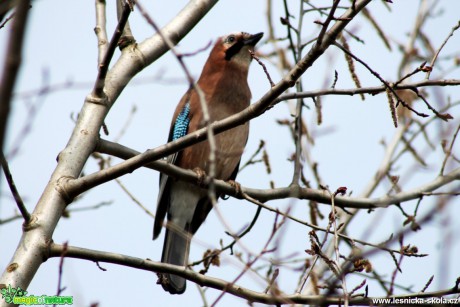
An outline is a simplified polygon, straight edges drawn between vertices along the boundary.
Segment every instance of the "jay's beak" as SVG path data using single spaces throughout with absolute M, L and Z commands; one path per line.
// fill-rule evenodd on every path
M 244 40 L 244 45 L 246 45 L 255 46 L 263 36 L 263 34 L 265 33 L 262 32 L 252 35 L 248 38 Z

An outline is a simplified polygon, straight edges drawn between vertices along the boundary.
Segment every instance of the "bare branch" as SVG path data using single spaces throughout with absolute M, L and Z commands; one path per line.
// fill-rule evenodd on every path
M 95 0 L 96 16 L 96 27 L 93 29 L 97 37 L 98 43 L 98 66 L 102 65 L 104 58 L 108 51 L 108 39 L 106 25 L 106 0 Z
M 445 158 L 444 158 L 440 172 L 440 175 L 443 175 L 447 162 L 448 159 L 451 155 L 453 150 L 453 146 L 460 130 L 460 123 L 453 135 L 452 140 L 449 147 L 445 153 Z
M 430 63 L 430 66 L 433 67 L 440 53 L 443 48 L 447 43 L 450 38 L 454 35 L 454 32 L 460 28 L 460 19 L 457 24 L 457 25 L 454 26 L 451 31 L 447 37 L 441 45 L 436 52 L 436 53 Z M 431 69 L 430 71 L 428 71 L 426 75 L 426 79 L 429 79 L 431 73 Z
M 271 107 L 275 99 L 288 88 L 294 86 L 296 81 L 319 57 L 332 44 L 341 31 L 348 23 L 349 19 L 337 20 L 337 22 L 325 36 L 323 44 L 313 46 L 311 51 L 277 84 L 273 87 L 257 102 L 240 112 L 220 121 L 213 122 L 210 126 L 214 134 L 218 134 L 242 124 L 264 113 L 267 109 Z M 119 164 L 102 171 L 104 175 L 96 173 L 78 179 L 68 180 L 70 178 L 62 178 L 60 184 L 61 192 L 70 197 L 74 197 L 79 188 L 88 189 L 133 171 L 146 163 L 171 154 L 186 147 L 197 143 L 205 139 L 208 131 L 208 127 L 204 127 L 177 140 L 148 151 Z M 362 0 L 356 3 L 357 10 L 348 10 L 343 16 L 354 17 L 358 11 L 367 5 L 371 0 Z
M 65 242 L 62 246 L 62 251 L 60 257 L 59 267 L 58 280 L 58 284 L 56 294 L 56 296 L 59 296 L 66 288 L 67 287 L 62 287 L 62 281 L 63 271 L 64 261 L 67 251 L 68 246 L 68 242 Z
M 397 99 L 398 104 L 396 106 L 400 103 L 405 107 L 407 108 L 416 114 L 421 117 L 427 117 L 429 116 L 425 114 L 417 111 L 411 107 L 404 101 L 402 100 L 391 85 L 385 80 L 375 71 L 365 62 L 347 50 L 342 46 L 336 42 L 333 44 L 338 47 L 340 49 L 345 53 L 349 55 L 354 59 L 360 63 L 370 72 L 385 85 L 386 89 L 387 87 L 391 92 Z
M 335 200 L 337 206 L 342 208 L 352 208 L 369 209 L 383 207 L 411 200 L 417 199 L 447 184 L 460 179 L 460 167 L 447 174 L 440 176 L 425 184 L 408 191 L 404 191 L 393 195 L 387 195 L 376 198 L 359 197 L 337 196 Z M 330 204 L 330 198 L 324 190 L 317 190 L 309 188 L 292 187 L 288 187 L 269 189 L 257 189 L 241 187 L 241 190 L 236 189 L 234 185 L 221 180 L 213 180 L 217 190 L 227 195 L 242 198 L 241 193 L 246 194 L 255 199 L 262 202 L 275 199 L 294 198 L 311 200 L 326 204 Z M 195 184 L 199 184 L 199 177 L 194 171 L 182 169 L 176 166 L 169 164 L 164 161 L 159 160 L 151 162 L 144 161 L 146 167 L 152 168 L 162 172 L 173 178 L 178 178 Z M 122 159 L 133 159 L 143 155 L 133 150 L 121 145 L 101 140 L 98 149 L 100 152 L 114 155 Z M 88 177 L 92 175 L 78 179 L 81 183 L 77 186 L 73 181 L 67 181 L 67 186 L 68 190 L 78 194 L 90 188 L 95 183 L 87 181 Z M 108 168 L 94 175 L 94 180 L 98 181 L 112 175 Z M 203 187 L 206 188 L 206 183 L 202 183 Z
M 380 86 L 376 87 L 359 88 L 345 89 L 334 89 L 336 88 L 318 90 L 305 92 L 298 92 L 283 94 L 276 99 L 273 104 L 280 103 L 278 102 L 292 99 L 296 99 L 300 97 L 306 98 L 310 98 L 318 96 L 333 95 L 345 95 L 352 96 L 358 94 L 365 93 L 373 95 L 380 93 L 385 92 L 387 86 Z M 402 89 L 413 89 L 421 87 L 442 86 L 456 86 L 460 85 L 460 80 L 456 79 L 450 80 L 427 80 L 413 83 L 403 84 L 394 87 L 395 90 Z
M 250 53 L 252 57 L 253 58 L 257 61 L 260 66 L 262 66 L 263 70 L 266 75 L 271 87 L 274 87 L 275 85 L 271 78 L 270 74 L 269 74 L 265 65 L 255 54 L 255 52 L 251 50 L 249 50 Z
M 243 298 L 251 302 L 279 305 L 280 304 L 300 304 L 319 305 L 323 304 L 330 305 L 336 305 L 343 304 L 343 297 L 330 295 L 331 296 L 315 295 L 310 296 L 297 294 L 287 295 L 276 295 L 257 292 L 235 284 L 216 278 L 200 274 L 184 267 L 167 264 L 120 254 L 99 251 L 76 247 L 68 246 L 67 248 L 66 257 L 93 261 L 110 263 L 153 272 L 164 273 L 169 273 L 183 277 L 202 286 L 206 286 L 214 289 L 223 290 L 232 295 Z M 419 298 L 442 297 L 451 294 L 460 293 L 460 288 L 453 288 L 432 292 L 427 292 L 415 294 L 400 295 L 389 297 L 401 299 L 415 297 Z M 388 297 L 367 297 L 365 298 L 357 297 L 349 299 L 349 304 L 359 306 L 369 306 L 377 299 Z M 63 249 L 63 245 L 51 244 L 49 251 L 49 257 L 60 257 Z
M 5 158 L 3 154 L 4 153 L 0 153 L 0 158 L 1 166 L 5 175 L 8 184 L 19 210 L 20 211 L 25 222 L 25 225 L 29 223 L 31 218 L 30 214 L 27 209 L 17 189 L 10 171 L 8 163 Z
M 123 29 L 122 33 L 119 40 L 118 46 L 122 49 L 129 45 L 133 44 L 136 42 L 131 30 L 129 22 L 129 20 L 127 20 L 126 24 Z M 137 4 L 137 1 L 131 0 L 116 0 L 117 4 L 117 16 L 119 21 L 122 18 L 124 9 L 124 4 L 128 4 L 130 7 L 132 12 L 135 4 Z
M 4 142 L 9 114 L 12 95 L 14 88 L 21 63 L 21 56 L 23 49 L 23 41 L 30 4 L 30 0 L 25 0 L 18 3 L 12 27 L 5 54 L 5 62 L 0 77 L 0 151 L 3 152 Z
M 13 270 L 7 268 L 0 279 L 0 284 L 14 284 L 26 289 L 43 261 L 44 247 L 45 242 L 50 242 L 57 224 L 61 217 L 70 198 L 63 189 L 58 188 L 64 179 L 75 178 L 79 176 L 88 158 L 95 147 L 104 118 L 128 82 L 133 76 L 164 54 L 169 49 L 159 36 L 155 35 L 128 51 L 126 47 L 121 56 L 107 74 L 103 91 L 107 96 L 103 104 L 92 95 L 88 96 L 79 114 L 77 122 L 67 144 L 66 148 L 60 152 L 57 166 L 32 214 L 32 225 L 25 229 L 20 243 L 10 261 L 20 265 Z M 188 33 L 215 4 L 217 0 L 192 0 L 162 29 L 176 43 Z M 97 83 L 96 88 L 101 87 Z
M 208 106 L 206 101 L 204 92 L 201 90 L 200 86 L 196 83 L 184 62 L 182 56 L 175 50 L 173 42 L 167 38 L 153 20 L 138 2 L 138 6 L 141 13 L 147 21 L 163 39 L 178 61 L 188 80 L 190 88 L 193 88 L 198 96 L 202 114 L 202 119 L 206 132 L 207 141 L 209 145 L 208 166 L 208 172 L 206 180 L 209 183 L 208 188 L 208 197 L 221 222 L 228 227 L 220 212 L 216 207 L 217 202 L 214 183 L 214 179 L 216 175 L 216 149 L 217 147 L 213 127 L 211 124 L 211 118 L 208 110 Z
M 127 0 L 123 7 L 123 11 L 121 15 L 116 29 L 112 37 L 102 61 L 100 62 L 98 75 L 93 90 L 93 95 L 97 98 L 103 98 L 103 90 L 105 85 L 108 68 L 116 48 L 118 46 L 121 35 L 130 15 L 132 8 L 128 2 L 132 0 Z

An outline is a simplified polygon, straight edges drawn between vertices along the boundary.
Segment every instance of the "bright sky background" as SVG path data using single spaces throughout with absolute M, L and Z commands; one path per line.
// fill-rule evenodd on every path
M 74 121 L 97 75 L 97 41 L 93 31 L 95 24 L 94 1 L 84 0 L 76 1 L 34 0 L 28 27 L 23 61 L 11 113 L 6 151 L 18 149 L 9 162 L 14 178 L 29 210 L 33 210 L 56 165 L 56 157 L 66 144 L 74 125 Z M 358 97 L 327 97 L 323 99 L 323 125 L 316 126 L 314 107 L 304 112 L 310 130 L 318 137 L 310 153 L 319 166 L 324 181 L 334 190 L 343 185 L 357 197 L 372 177 L 383 156 L 382 138 L 388 142 L 395 132 L 384 94 L 362 100 Z M 159 260 L 164 238 L 151 241 L 153 220 L 142 211 L 114 181 L 86 193 L 68 209 L 82 208 L 109 201 L 113 204 L 95 210 L 72 213 L 71 218 L 60 220 L 53 238 L 58 244 L 68 241 L 70 245 Z M 172 114 L 176 104 L 187 88 L 181 69 L 173 57 L 169 53 L 139 74 L 123 92 L 106 119 L 110 133 L 109 140 L 116 138 L 124 126 L 133 107 L 137 110 L 132 121 L 120 140 L 121 144 L 141 151 L 161 145 L 166 141 Z M 62 295 L 74 295 L 74 306 L 86 306 L 97 301 L 102 306 L 125 306 L 131 304 L 143 306 L 204 305 L 195 285 L 189 281 L 187 291 L 183 296 L 170 296 L 156 284 L 157 277 L 153 273 L 102 263 L 108 271 L 103 272 L 92 262 L 66 258 L 63 285 L 68 288 Z M 460 245 L 454 234 L 460 231 L 458 220 L 460 208 L 451 206 L 418 233 L 406 238 L 406 242 L 419 246 L 419 252 L 433 254 L 426 258 L 404 258 L 402 274 L 398 275 L 398 284 L 413 285 L 414 290 L 420 290 L 433 273 L 435 279 L 429 290 L 451 287 L 460 273 L 460 264 L 453 257 L 460 254 Z M 247 160 L 256 149 L 261 139 L 266 141 L 273 172 L 268 179 L 262 164 L 245 170 L 236 179 L 244 186 L 267 189 L 271 178 L 279 188 L 290 183 L 293 167 L 287 160 L 294 150 L 288 130 L 276 124 L 276 119 L 290 119 L 288 103 L 281 103 L 252 122 L 249 142 L 242 161 Z M 192 52 L 207 45 L 210 40 L 233 31 L 267 32 L 265 1 L 220 1 L 177 47 L 182 52 Z M 365 45 L 350 41 L 351 49 L 388 80 L 395 81 L 400 56 L 394 43 L 392 53 L 387 50 L 367 22 L 364 27 L 359 18 L 347 27 L 365 40 Z M 420 0 L 393 1 L 391 13 L 378 0 L 367 7 L 393 41 L 405 42 L 414 20 Z M 334 70 L 339 72 L 338 88 L 353 88 L 342 53 L 332 47 L 303 77 L 305 90 L 314 90 L 331 86 Z M 362 239 L 364 231 L 371 236 L 366 239 L 378 243 L 388 238 L 391 233 L 400 229 L 403 219 L 398 209 L 392 208 L 374 214 L 360 213 L 349 235 Z M 154 213 L 158 189 L 158 173 L 151 170 L 140 169 L 120 179 L 140 202 Z M 423 29 L 436 49 L 458 21 L 458 2 L 441 0 L 437 10 L 443 17 L 430 20 Z M 190 257 L 191 261 L 198 260 L 206 249 L 218 247 L 220 238 L 229 243 L 231 239 L 224 234 L 224 227 L 213 211 L 196 235 Z M 302 258 L 304 249 L 309 248 L 307 234 L 310 229 L 288 222 L 277 256 L 282 258 L 291 255 Z M 425 156 L 430 167 L 409 178 L 407 160 L 400 161 L 398 173 L 407 190 L 432 180 L 442 157 L 439 141 L 435 152 L 427 151 Z M 247 202 L 230 199 L 219 203 L 219 207 L 233 231 L 241 230 L 252 218 L 257 207 Z M 28 290 L 30 295 L 56 294 L 59 259 L 51 259 L 42 265 Z M 21 220 L 0 226 L 0 267 L 3 271 L 15 249 L 21 235 Z M 166 24 L 188 1 L 142 1 L 154 20 L 161 25 Z M 244 246 L 257 253 L 268 237 L 275 215 L 264 211 L 255 228 L 243 241 Z M 260 65 L 253 63 L 250 72 L 249 82 L 255 102 L 270 88 Z M 209 275 L 233 280 L 243 265 L 227 254 L 223 255 L 221 268 L 211 268 Z M 137 11 L 130 18 L 132 32 L 139 42 L 155 33 Z M 0 219 L 10 217 L 16 210 L 3 177 L 1 182 Z M 293 205 L 291 213 L 308 220 L 308 202 L 287 200 L 267 203 L 273 207 L 286 208 Z M 391 274 L 395 266 L 388 253 L 370 259 L 382 274 Z M 24 96 L 46 85 L 62 84 L 72 82 L 71 89 L 56 91 L 44 96 Z M 189 68 L 197 78 L 208 55 L 209 50 L 185 60 Z M 287 271 L 278 278 L 283 291 L 291 294 L 296 287 L 298 273 L 291 274 Z M 314 22 L 319 16 L 311 14 L 304 21 L 303 33 L 306 41 L 317 35 L 319 28 Z M 285 37 L 285 29 L 279 25 L 279 17 L 283 17 L 282 1 L 274 1 L 273 16 L 278 37 Z M 262 292 L 265 286 L 253 273 L 237 283 Z M 356 63 L 363 86 L 379 86 L 379 82 Z M 442 54 L 449 55 L 459 51 L 460 33 L 456 33 L 446 46 Z M 108 33 L 112 34 L 116 15 L 113 1 L 108 1 Z M 0 29 L 0 60 L 3 64 L 5 45 L 10 28 Z M 227 294 L 220 302 L 222 306 L 245 305 L 244 301 Z M 268 60 L 264 60 L 275 83 L 281 77 Z M 97 171 L 96 162 L 91 159 L 85 168 L 85 174 Z M 220 292 L 207 290 L 208 303 L 212 303 Z M 427 199 L 422 204 L 421 213 L 428 211 L 434 203 Z M 369 296 L 383 295 L 376 285 L 369 288 Z M 460 113 L 458 107 L 451 112 L 457 126 Z M 443 89 L 451 92 L 453 101 L 458 100 L 458 89 Z M 359 284 L 363 278 L 349 280 L 349 289 Z M 384 195 L 389 185 L 377 190 L 373 197 Z M 296 11 L 298 1 L 288 0 L 292 11 Z M 458 69 L 443 78 L 459 78 Z M 440 106 L 439 96 L 433 95 L 431 99 L 435 106 Z M 432 80 L 443 73 L 440 67 L 432 73 Z M 442 249 L 451 255 L 442 259 L 437 257 Z M 327 215 L 331 207 L 320 204 L 321 211 Z M 403 206 L 412 213 L 415 201 Z M 261 46 L 260 51 L 272 51 L 270 46 Z M 164 79 L 151 82 L 154 76 Z M 422 80 L 423 74 L 412 80 Z

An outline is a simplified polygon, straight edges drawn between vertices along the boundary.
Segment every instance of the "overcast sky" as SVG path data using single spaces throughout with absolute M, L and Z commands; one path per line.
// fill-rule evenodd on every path
M 94 1 L 84 0 L 74 1 L 35 0 L 30 13 L 22 65 L 15 93 L 10 120 L 6 148 L 14 178 L 29 210 L 33 210 L 56 165 L 56 156 L 65 147 L 73 128 L 75 119 L 97 75 L 97 42 L 93 30 L 95 23 Z M 359 195 L 373 175 L 383 156 L 382 140 L 389 141 L 395 132 L 385 95 L 377 95 L 362 102 L 358 96 L 323 98 L 323 123 L 318 127 L 314 121 L 316 116 L 312 101 L 306 101 L 310 109 L 305 109 L 304 116 L 317 139 L 309 153 L 318 164 L 324 181 L 334 190 L 341 185 Z M 112 203 L 96 210 L 71 213 L 71 219 L 61 219 L 52 239 L 59 244 L 68 241 L 71 245 L 159 260 L 164 237 L 152 242 L 153 219 L 144 213 L 114 181 L 83 194 L 69 209 L 83 208 L 106 202 Z M 141 152 L 166 142 L 173 109 L 188 86 L 175 59 L 169 53 L 139 74 L 125 89 L 105 120 L 111 135 L 104 137 L 112 141 L 117 138 L 134 108 L 133 119 L 118 142 Z M 195 285 L 189 281 L 187 291 L 183 296 L 170 296 L 156 284 L 156 274 L 103 263 L 104 273 L 92 262 L 66 258 L 63 285 L 68 288 L 62 295 L 74 295 L 74 306 L 87 306 L 94 301 L 103 306 L 124 306 L 134 304 L 142 306 L 203 305 Z M 460 206 L 448 208 L 417 234 L 407 238 L 407 242 L 418 245 L 420 252 L 434 254 L 426 258 L 406 258 L 398 282 L 420 290 L 432 274 L 436 276 L 430 290 L 452 287 L 456 277 L 460 275 L 460 265 L 453 255 L 460 255 L 460 244 L 453 234 L 460 231 L 458 220 Z M 365 46 L 350 40 L 351 49 L 389 81 L 396 81 L 400 57 L 395 42 L 404 42 L 412 29 L 419 0 L 393 1 L 391 13 L 378 0 L 367 7 L 390 36 L 393 52 L 388 51 L 369 24 L 363 27 L 362 19 L 354 21 L 347 28 L 365 39 Z M 245 162 L 257 148 L 260 140 L 265 140 L 273 171 L 267 178 L 263 165 L 257 165 L 246 169 L 237 177 L 241 185 L 256 188 L 268 188 L 270 179 L 279 187 L 289 185 L 292 174 L 292 164 L 288 160 L 294 149 L 287 129 L 276 124 L 277 119 L 291 119 L 289 103 L 281 103 L 252 122 L 249 141 L 243 157 Z M 265 1 L 220 1 L 177 47 L 182 52 L 192 52 L 205 46 L 217 37 L 234 31 L 267 32 Z M 303 77 L 306 91 L 330 87 L 336 69 L 339 74 L 337 88 L 353 88 L 342 53 L 332 47 Z M 350 235 L 361 239 L 365 230 L 369 235 L 366 240 L 379 243 L 401 227 L 403 217 L 398 209 L 392 208 L 373 214 L 362 213 L 357 216 L 360 220 L 350 230 Z M 144 206 L 154 212 L 158 190 L 158 172 L 140 169 L 119 179 Z M 430 20 L 423 29 L 434 47 L 438 48 L 458 20 L 458 4 L 453 1 L 440 1 L 437 11 L 443 17 Z M 193 240 L 190 261 L 198 260 L 207 248 L 218 248 L 220 238 L 227 244 L 231 239 L 224 234 L 225 227 L 212 212 Z M 240 230 L 252 219 L 256 207 L 250 203 L 231 199 L 220 202 L 219 207 L 234 232 Z M 51 259 L 42 265 L 28 289 L 30 295 L 54 295 L 57 287 L 58 259 Z M 307 234 L 310 229 L 288 222 L 279 258 L 295 255 L 299 259 L 307 245 Z M 407 190 L 435 178 L 432 166 L 439 165 L 442 153 L 438 142 L 436 150 L 424 152 L 429 166 L 415 177 L 410 176 L 403 159 L 400 165 L 400 174 Z M 0 267 L 3 271 L 15 249 L 21 234 L 21 220 L 0 226 Z M 160 25 L 166 24 L 188 1 L 141 1 Z M 259 251 L 268 236 L 274 217 L 271 213 L 263 212 L 258 224 L 242 243 L 253 252 Z M 261 67 L 253 63 L 250 71 L 249 82 L 255 102 L 270 88 Z M 211 268 L 210 275 L 232 280 L 242 268 L 242 264 L 227 253 L 222 260 L 222 268 Z M 130 18 L 133 34 L 139 42 L 155 33 L 137 11 Z M 292 206 L 292 214 L 308 220 L 307 202 L 288 200 L 269 202 L 272 207 L 286 208 Z M 16 212 L 3 177 L 1 181 L 0 219 L 8 218 Z M 197 78 L 210 50 L 185 59 L 189 68 Z M 390 255 L 384 253 L 371 259 L 382 273 L 390 274 L 394 268 Z M 319 16 L 311 14 L 304 19 L 305 42 L 318 35 L 319 27 L 314 22 Z M 285 30 L 278 21 L 284 14 L 281 0 L 274 3 L 273 13 L 277 37 L 285 37 Z M 282 290 L 292 293 L 297 283 L 296 271 L 279 277 Z M 253 274 L 248 274 L 238 283 L 263 292 L 264 284 Z M 380 86 L 379 81 L 357 65 L 357 70 L 363 86 Z M 0 60 L 3 66 L 5 47 L 11 24 L 0 30 Z M 33 94 L 38 88 L 68 84 L 70 88 L 39 96 Z M 460 33 L 456 33 L 446 46 L 443 54 L 451 55 L 458 51 Z M 438 256 L 447 243 L 451 257 L 448 272 Z M 112 34 L 116 16 L 114 6 L 108 3 L 108 33 Z M 221 301 L 222 306 L 244 305 L 244 301 L 227 294 Z M 275 82 L 281 78 L 276 68 L 264 60 Z M 97 163 L 91 159 L 85 168 L 85 174 L 97 171 Z M 390 186 L 383 186 L 374 193 L 373 197 L 384 195 Z M 207 290 L 208 301 L 212 303 L 219 292 Z M 420 210 L 426 213 L 433 204 L 427 199 Z M 442 77 L 459 79 L 458 69 Z M 442 89 L 451 92 L 453 101 L 458 100 L 458 90 Z M 350 281 L 350 288 L 360 283 L 362 279 L 357 278 Z M 260 52 L 271 52 L 271 46 L 260 46 Z M 433 72 L 432 80 L 443 73 L 441 68 Z M 383 295 L 375 286 L 369 295 Z M 458 108 L 451 111 L 458 125 Z M 298 2 L 290 0 L 289 4 L 295 12 Z M 410 202 L 406 207 L 411 213 L 416 202 Z M 322 212 L 327 214 L 331 207 L 321 205 Z M 445 223 L 449 225 L 447 231 L 438 226 Z M 430 95 L 434 102 L 441 96 Z M 423 75 L 412 80 L 422 80 Z

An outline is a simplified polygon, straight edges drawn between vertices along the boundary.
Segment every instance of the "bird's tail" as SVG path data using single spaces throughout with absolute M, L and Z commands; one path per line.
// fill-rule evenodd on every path
M 186 231 L 182 231 L 166 228 L 162 257 L 161 262 L 181 266 L 185 266 L 187 265 L 190 247 L 191 235 Z M 166 273 L 163 273 L 160 282 L 164 290 L 169 292 L 172 294 L 183 294 L 186 288 L 186 280 L 182 277 Z

